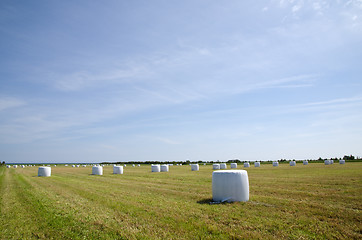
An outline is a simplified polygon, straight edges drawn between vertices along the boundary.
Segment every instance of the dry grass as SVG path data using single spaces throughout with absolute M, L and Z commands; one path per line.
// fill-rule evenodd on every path
M 151 173 L 151 166 L 132 167 L 127 165 L 123 175 L 113 175 L 111 166 L 104 167 L 104 176 L 91 176 L 91 167 L 77 168 L 60 166 L 52 167 L 52 176 L 48 178 L 37 177 L 37 167 L 32 167 L 13 169 L 0 168 L 0 198 L 1 202 L 0 239 L 160 239 L 362 239 L 361 211 L 362 203 L 362 163 L 348 163 L 344 165 L 337 164 L 326 166 L 320 163 L 314 163 L 306 166 L 299 164 L 295 167 L 283 164 L 276 168 L 269 165 L 263 165 L 259 168 L 248 168 L 250 187 L 250 201 L 245 203 L 237 203 L 213 205 L 207 204 L 212 200 L 211 183 L 212 165 L 200 166 L 200 171 L 196 172 L 190 170 L 190 166 L 170 166 L 170 172 L 162 173 Z

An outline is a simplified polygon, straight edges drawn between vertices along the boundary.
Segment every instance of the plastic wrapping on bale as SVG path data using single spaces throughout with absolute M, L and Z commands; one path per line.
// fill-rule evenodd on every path
M 151 167 L 151 171 L 154 172 L 160 172 L 160 165 L 152 165 Z
M 308 161 L 304 160 L 306 161 L 303 161 L 303 165 L 308 165 Z
M 38 170 L 38 176 L 41 177 L 50 177 L 51 175 L 51 167 L 39 167 Z
M 345 164 L 345 160 L 339 160 L 339 164 Z
M 140 167 L 142 165 L 138 164 L 137 166 Z
M 9 164 L 8 166 L 7 164 L 7 168 L 10 168 Z
M 334 160 L 330 160 L 330 164 L 334 164 Z
M 231 163 L 230 166 L 232 169 L 236 169 L 237 167 L 237 163 Z
M 12 167 L 16 168 L 19 166 L 15 165 Z
M 169 166 L 167 165 L 161 165 L 160 168 L 161 172 L 168 172 L 169 170 Z
M 218 171 L 214 171 L 212 175 L 212 187 L 213 201 L 218 202 L 222 202 L 249 201 L 249 184 L 247 171 L 243 170 L 220 170 Z
M 220 169 L 227 169 L 227 164 L 225 163 L 221 163 L 220 165 Z
M 21 168 L 25 168 L 25 166 L 23 165 L 21 165 Z
M 296 162 L 294 161 L 290 161 L 290 166 L 296 166 Z
M 249 162 L 245 162 L 244 165 L 245 168 L 249 168 L 250 167 L 250 163 Z
M 76 165 L 72 165 L 73 169 L 75 166 Z
M 274 166 L 272 167 L 278 167 L 279 165 L 279 163 L 275 161 L 275 163 L 274 161 L 272 165 Z
M 219 170 L 220 168 L 220 164 L 213 164 L 213 170 Z
M 101 166 L 93 166 L 92 169 L 92 175 L 103 175 L 103 167 Z
M 260 162 L 255 162 L 254 165 L 256 167 L 260 167 Z
M 199 171 L 199 164 L 191 164 L 191 171 Z
M 123 166 L 114 166 L 113 169 L 113 174 L 123 174 Z
M 330 165 L 331 164 L 330 160 L 326 160 L 324 161 L 325 165 Z

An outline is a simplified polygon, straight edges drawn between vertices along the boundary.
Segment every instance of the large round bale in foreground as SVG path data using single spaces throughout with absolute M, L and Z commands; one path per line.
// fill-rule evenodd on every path
M 303 163 L 303 165 L 308 165 L 308 161 L 304 160 Z
M 114 166 L 113 169 L 113 174 L 123 174 L 123 166 Z
M 339 164 L 345 164 L 345 160 L 339 160 Z
M 326 160 L 324 161 L 325 165 L 330 165 L 331 164 L 330 160 Z
M 38 176 L 41 177 L 50 177 L 51 175 L 51 167 L 39 167 L 38 170 Z
M 92 169 L 92 175 L 103 175 L 103 167 L 101 166 L 93 166 Z
M 237 167 L 237 163 L 231 163 L 230 165 L 232 169 L 238 168 Z
M 220 165 L 220 169 L 227 169 L 227 164 L 225 163 L 221 163 Z
M 167 165 L 161 165 L 160 168 L 161 172 L 168 172 L 169 170 L 169 166 Z
M 296 166 L 296 162 L 294 161 L 290 161 L 290 166 Z
M 219 170 L 220 168 L 220 164 L 213 164 L 213 170 Z
M 243 170 L 221 170 L 217 171 L 214 171 L 212 175 L 212 187 L 213 201 L 219 202 L 223 202 L 248 201 L 249 199 L 249 184 L 247 171 Z
M 151 171 L 154 172 L 160 172 L 160 165 L 151 165 Z
M 280 164 L 276 161 L 272 163 L 273 167 L 278 167 L 279 165 Z
M 255 162 L 254 165 L 256 167 L 260 167 L 260 162 Z
M 249 168 L 250 166 L 249 162 L 245 162 L 244 165 L 245 168 Z
M 191 171 L 199 171 L 199 164 L 191 164 Z

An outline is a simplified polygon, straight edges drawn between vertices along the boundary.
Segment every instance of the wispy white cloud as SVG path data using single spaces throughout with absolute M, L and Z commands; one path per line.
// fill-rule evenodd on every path
M 21 106 L 26 105 L 26 102 L 22 100 L 17 98 L 7 97 L 0 97 L 0 111 L 4 111 L 3 110 L 17 107 Z

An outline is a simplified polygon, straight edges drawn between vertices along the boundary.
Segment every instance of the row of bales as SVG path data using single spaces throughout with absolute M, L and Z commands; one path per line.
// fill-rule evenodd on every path
M 237 163 L 231 163 L 230 166 L 233 170 L 227 170 L 227 163 L 222 163 L 220 164 L 212 164 L 213 170 L 217 170 L 212 173 L 212 189 L 213 201 L 217 203 L 224 202 L 247 201 L 249 200 L 249 185 L 248 174 L 246 170 L 236 170 L 237 166 Z M 151 172 L 169 172 L 169 166 L 174 164 L 151 164 Z M 49 164 L 48 166 L 42 166 L 38 168 L 38 177 L 51 177 L 51 168 Z M 92 175 L 103 175 L 103 165 L 96 164 L 92 166 Z M 121 166 L 113 165 L 113 174 L 123 174 L 123 169 L 127 165 Z M 191 171 L 199 171 L 199 164 L 190 164 Z M 324 165 L 329 165 L 335 162 L 332 160 L 326 160 Z M 289 161 L 290 166 L 296 166 L 296 161 Z M 250 163 L 245 161 L 244 166 L 246 168 L 250 167 Z M 260 167 L 260 162 L 255 162 L 254 167 Z M 272 166 L 277 166 L 280 164 L 276 161 L 274 161 Z M 345 160 L 340 160 L 339 164 L 345 164 Z M 309 161 L 304 161 L 302 165 L 307 165 Z M 80 167 L 80 165 L 72 165 L 72 167 Z M 17 164 L 12 167 L 17 168 Z M 85 167 L 88 165 L 83 165 L 81 166 Z M 10 168 L 10 165 L 6 166 Z M 135 167 L 134 163 L 132 166 Z M 22 165 L 21 167 L 26 167 Z

